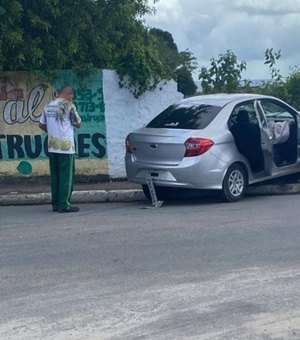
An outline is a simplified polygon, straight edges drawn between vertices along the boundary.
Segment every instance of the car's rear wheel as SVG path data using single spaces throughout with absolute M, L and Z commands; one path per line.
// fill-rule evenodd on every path
M 233 165 L 229 167 L 224 178 L 222 188 L 222 197 L 224 201 L 229 202 L 234 202 L 240 200 L 243 196 L 245 192 L 246 184 L 246 177 L 245 170 L 238 164 L 233 164 Z
M 158 200 L 167 200 L 171 198 L 172 194 L 172 188 L 168 187 L 161 187 L 155 186 L 155 190 L 156 194 Z M 151 195 L 149 190 L 148 185 L 142 185 L 142 189 L 144 194 L 148 200 L 151 200 Z
M 144 194 L 148 200 L 151 200 L 151 196 L 148 185 L 142 185 L 142 189 Z

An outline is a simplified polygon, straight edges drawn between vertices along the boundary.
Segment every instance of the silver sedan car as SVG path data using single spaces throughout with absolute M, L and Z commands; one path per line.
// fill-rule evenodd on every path
M 223 199 L 228 202 L 238 201 L 244 195 L 246 186 L 252 184 L 295 173 L 300 171 L 299 160 L 300 124 L 298 111 L 278 98 L 254 94 L 216 94 L 214 95 L 202 95 L 184 99 L 168 107 L 145 126 L 129 134 L 126 139 L 126 153 L 125 160 L 127 177 L 130 182 L 142 184 L 145 195 L 150 199 L 149 188 L 149 178 L 154 185 L 159 200 L 167 199 L 174 188 L 181 188 L 215 190 L 219 190 L 222 194 Z

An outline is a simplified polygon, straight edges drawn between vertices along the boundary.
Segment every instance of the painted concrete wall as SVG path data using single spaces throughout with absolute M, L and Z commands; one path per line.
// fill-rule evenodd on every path
M 177 91 L 177 85 L 174 81 L 162 82 L 153 92 L 149 92 L 137 99 L 132 94 L 128 89 L 119 87 L 119 80 L 117 74 L 113 71 L 106 70 L 103 73 L 105 112 L 107 139 L 108 169 L 110 178 L 117 178 L 126 177 L 124 161 L 125 151 L 125 139 L 129 132 L 143 126 L 169 105 L 178 100 L 182 99 L 183 95 Z
M 119 79 L 114 71 L 100 70 L 90 77 L 83 80 L 77 78 L 72 71 L 60 71 L 60 77 L 56 82 L 49 84 L 27 73 L 15 73 L 0 79 L 0 177 L 11 176 L 20 177 L 27 176 L 36 177 L 49 175 L 49 171 L 47 155 L 47 135 L 38 128 L 38 121 L 44 106 L 55 96 L 55 89 L 66 83 L 72 84 L 76 92 L 75 103 L 83 120 L 82 128 L 78 129 L 75 136 L 77 147 L 76 174 L 87 176 L 105 175 L 111 178 L 121 178 L 126 177 L 124 162 L 125 149 L 124 144 L 127 134 L 131 131 L 144 125 L 162 110 L 175 101 L 182 98 L 182 94 L 177 92 L 175 82 L 162 82 L 155 91 L 149 92 L 136 100 L 128 89 L 119 87 Z
M 55 95 L 55 89 L 59 88 L 64 84 L 68 83 L 75 87 L 76 95 L 75 101 L 83 121 L 82 128 L 76 131 L 75 137 L 78 155 L 76 161 L 78 175 L 95 175 L 108 173 L 106 145 L 106 131 L 103 94 L 102 70 L 97 71 L 90 77 L 83 80 L 78 79 L 74 73 L 66 70 L 60 72 L 59 77 L 54 83 L 47 83 L 27 73 L 12 73 L 0 79 L 0 177 L 11 176 L 49 176 L 49 170 L 47 154 L 47 134 L 38 128 L 38 124 L 43 108 Z

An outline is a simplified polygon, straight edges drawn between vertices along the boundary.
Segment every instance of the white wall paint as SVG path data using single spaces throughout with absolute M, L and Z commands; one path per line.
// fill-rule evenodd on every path
M 139 98 L 137 100 L 128 89 L 119 87 L 119 79 L 115 71 L 103 70 L 103 91 L 105 107 L 106 134 L 107 144 L 108 166 L 109 177 L 114 178 L 126 178 L 124 158 L 125 154 L 125 139 L 128 133 L 146 124 L 160 112 L 171 104 L 183 98 L 183 95 L 177 91 L 177 84 L 173 81 L 163 82 L 152 92 L 148 92 Z

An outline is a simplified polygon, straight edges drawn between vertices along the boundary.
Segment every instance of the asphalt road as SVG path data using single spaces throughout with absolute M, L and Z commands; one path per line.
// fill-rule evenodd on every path
M 50 206 L 0 206 L 0 339 L 48 339 L 71 340 L 118 339 L 127 340 L 150 339 L 251 340 L 255 339 L 272 340 L 300 339 L 300 246 L 299 217 L 300 195 L 280 196 L 248 197 L 239 202 L 231 204 L 220 203 L 215 199 L 164 203 L 158 210 L 146 202 L 120 203 L 82 204 L 80 214 L 58 214 L 50 211 Z

